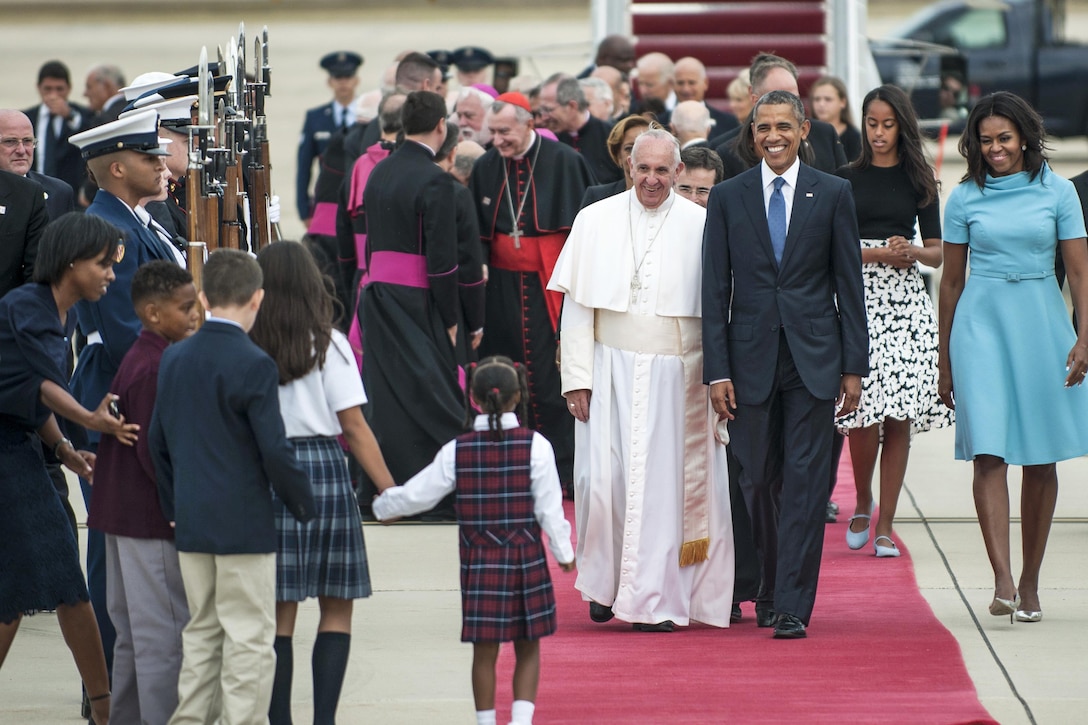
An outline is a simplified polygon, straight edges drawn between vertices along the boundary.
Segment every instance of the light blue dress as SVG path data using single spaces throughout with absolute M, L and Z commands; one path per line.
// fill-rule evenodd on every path
M 969 245 L 970 274 L 957 306 L 951 331 L 950 354 L 956 410 L 956 459 L 969 460 L 981 454 L 995 455 L 1014 465 L 1046 464 L 1088 454 L 1088 385 L 1065 388 L 1066 360 L 1076 338 L 1064 300 L 1054 277 L 1055 248 L 1059 240 L 1085 237 L 1085 227 L 1078 197 L 1073 184 L 1045 166 L 1033 181 L 1026 171 L 999 178 L 988 176 L 982 190 L 971 179 L 954 188 L 946 206 L 944 241 Z

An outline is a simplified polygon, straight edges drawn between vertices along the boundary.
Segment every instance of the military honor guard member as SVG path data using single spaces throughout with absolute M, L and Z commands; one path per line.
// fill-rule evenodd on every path
M 158 134 L 158 115 L 153 111 L 147 111 L 73 135 L 71 140 L 80 150 L 100 190 L 85 213 L 103 218 L 122 231 L 124 240 L 113 269 L 116 276 L 108 294 L 95 301 L 82 300 L 75 305 L 80 330 L 87 338 L 87 345 L 81 353 L 71 382 L 72 393 L 83 406 L 94 409 L 105 396 L 122 360 L 139 335 L 141 326 L 130 297 L 131 282 L 138 266 L 155 259 L 175 260 L 167 245 L 138 219 L 135 210 L 141 198 L 157 195 L 161 191 L 166 151 Z M 88 537 L 88 583 L 105 650 L 108 665 L 112 666 L 113 628 L 106 610 L 104 541 L 101 533 L 91 531 Z M 81 479 L 85 503 L 89 511 L 93 505 L 92 488 L 86 480 Z M 89 431 L 91 450 L 97 450 L 99 433 Z
M 355 121 L 355 112 L 352 106 L 359 80 L 357 74 L 358 68 L 365 62 L 361 55 L 348 51 L 339 51 L 324 55 L 319 65 L 329 73 L 328 84 L 334 95 L 333 101 L 307 111 L 298 149 L 296 184 L 296 203 L 300 219 L 308 224 L 313 212 L 309 189 L 313 173 L 313 162 L 323 155 L 333 134 L 340 130 L 347 130 Z

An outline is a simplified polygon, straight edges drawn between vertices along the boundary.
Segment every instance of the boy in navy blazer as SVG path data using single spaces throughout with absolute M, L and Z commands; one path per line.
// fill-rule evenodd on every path
M 168 520 L 175 523 L 176 544 L 191 618 L 183 633 L 183 662 L 178 684 L 179 705 L 170 723 L 203 723 L 208 719 L 239 723 L 266 722 L 274 674 L 276 532 L 272 504 L 273 489 L 300 523 L 313 519 L 314 503 L 311 485 L 296 461 L 279 413 L 277 364 L 247 337 L 263 298 L 262 272 L 254 259 L 237 250 L 220 250 L 211 255 L 205 267 L 200 301 L 211 315 L 194 336 L 164 351 L 158 380 L 158 396 L 149 434 L 162 508 Z M 212 713 L 221 687 L 221 711 Z

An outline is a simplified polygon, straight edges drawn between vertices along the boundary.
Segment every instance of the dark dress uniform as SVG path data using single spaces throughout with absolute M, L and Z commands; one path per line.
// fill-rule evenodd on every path
M 339 130 L 333 110 L 334 103 L 330 101 L 324 105 L 308 110 L 305 117 L 297 154 L 296 185 L 296 204 L 300 219 L 309 219 L 313 213 L 309 189 L 312 177 L 314 161 L 323 155 L 334 133 Z

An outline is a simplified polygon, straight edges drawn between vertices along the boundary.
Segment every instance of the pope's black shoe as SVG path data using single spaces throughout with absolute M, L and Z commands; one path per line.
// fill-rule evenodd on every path
M 604 623 L 610 621 L 614 615 L 611 608 L 592 601 L 589 604 L 589 609 L 591 620 L 597 623 Z
M 633 623 L 633 630 L 644 632 L 673 632 L 675 627 L 674 621 L 669 620 L 665 620 L 662 622 L 650 624 L 642 623 Z
M 773 637 L 777 639 L 797 639 L 806 637 L 806 628 L 799 618 L 790 614 L 783 613 L 778 615 L 775 625 L 774 633 Z
M 774 626 L 776 614 L 771 603 L 763 603 L 757 602 L 755 607 L 756 613 L 757 627 L 766 628 Z

